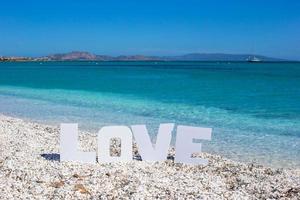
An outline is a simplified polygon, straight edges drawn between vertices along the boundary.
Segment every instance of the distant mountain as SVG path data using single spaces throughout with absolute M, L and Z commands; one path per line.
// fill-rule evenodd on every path
M 39 60 L 58 61 L 77 61 L 75 60 L 84 61 L 138 61 L 157 60 L 161 60 L 161 58 L 148 56 L 139 55 L 127 56 L 116 56 L 116 57 L 105 55 L 97 55 L 87 52 L 75 51 L 71 51 L 73 52 L 66 53 L 54 54 L 47 56 L 36 58 L 35 59 L 35 60 Z
M 263 61 L 284 61 L 283 59 L 273 58 L 260 55 L 246 54 L 233 54 L 211 53 L 195 53 L 178 56 L 150 56 L 138 55 L 124 56 L 126 55 L 120 56 L 116 56 L 98 55 L 87 52 L 73 51 L 74 52 L 59 54 L 55 54 L 40 58 L 40 59 L 47 60 L 65 61 L 76 60 L 87 60 L 110 61 L 246 61 L 250 57 L 254 56 L 258 58 Z
M 42 58 L 46 59 L 48 58 L 50 60 L 60 60 L 64 61 L 71 60 L 97 60 L 97 56 L 88 52 L 73 51 L 73 52 L 68 53 L 56 54 L 50 55 Z
M 257 59 L 258 58 L 263 61 L 284 61 L 283 59 L 273 58 L 260 55 L 250 54 L 232 54 L 214 53 L 191 53 L 193 54 L 188 54 L 180 56 L 176 56 L 166 57 L 165 58 L 170 60 L 187 61 L 246 61 L 249 57 L 253 57 L 254 55 Z
M 44 60 L 63 61 L 79 60 L 104 61 L 141 61 L 155 60 L 159 60 L 163 59 L 159 57 L 138 55 L 126 56 L 116 56 L 116 57 L 104 55 L 96 55 L 88 52 L 72 51 L 74 52 L 67 53 L 55 54 L 39 58 L 36 59 L 39 59 Z
M 275 58 L 268 57 L 260 55 L 248 54 L 234 54 L 212 53 L 196 53 L 188 54 L 177 56 L 152 56 L 136 55 L 124 56 L 126 55 L 120 56 L 96 55 L 89 52 L 79 51 L 75 51 L 67 53 L 54 54 L 47 56 L 35 58 L 30 58 L 26 57 L 26 60 L 45 61 L 246 61 L 250 57 L 254 57 L 254 56 L 260 60 L 265 61 L 286 61 L 286 60 Z M 24 57 L 0 57 L 0 61 L 5 61 L 24 60 Z

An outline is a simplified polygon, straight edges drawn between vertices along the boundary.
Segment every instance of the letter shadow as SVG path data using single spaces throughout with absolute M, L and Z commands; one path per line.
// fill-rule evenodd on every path
M 47 154 L 41 154 L 42 157 L 47 160 L 52 161 L 60 161 L 60 154 L 56 153 L 51 153 Z M 132 159 L 142 161 L 142 159 L 140 155 L 137 155 L 132 157 L 134 158 Z M 170 160 L 174 160 L 174 157 L 172 156 L 168 156 L 167 159 Z M 97 163 L 98 161 L 98 157 L 96 157 Z
M 41 154 L 42 157 L 47 160 L 52 161 L 60 161 L 60 154 L 55 153 L 52 153 L 48 154 Z

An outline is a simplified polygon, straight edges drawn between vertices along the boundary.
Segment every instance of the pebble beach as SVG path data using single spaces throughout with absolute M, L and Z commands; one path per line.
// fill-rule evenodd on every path
M 25 120 L 0 115 L 0 199 L 300 199 L 300 169 L 277 169 L 249 163 L 241 163 L 229 160 L 217 155 L 204 154 L 194 155 L 209 159 L 209 164 L 205 166 L 196 166 L 174 163 L 174 149 L 170 149 L 168 160 L 164 162 L 157 162 L 153 163 L 140 160 L 138 149 L 134 145 L 134 161 L 127 163 L 118 163 L 104 164 L 98 163 L 94 165 L 59 161 L 59 127 L 36 123 Z M 79 132 L 80 149 L 84 151 L 96 151 L 96 133 Z M 116 142 L 112 147 L 111 151 L 117 154 L 119 148 Z

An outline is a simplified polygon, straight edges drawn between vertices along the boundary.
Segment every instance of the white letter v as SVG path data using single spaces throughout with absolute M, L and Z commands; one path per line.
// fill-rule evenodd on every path
M 143 160 L 152 161 L 163 161 L 167 159 L 167 156 L 170 143 L 174 126 L 173 122 L 168 124 L 161 124 L 158 131 L 155 148 L 153 146 L 149 135 L 147 129 L 145 125 L 137 125 L 131 126 L 131 128 L 138 146 L 139 150 L 140 153 Z

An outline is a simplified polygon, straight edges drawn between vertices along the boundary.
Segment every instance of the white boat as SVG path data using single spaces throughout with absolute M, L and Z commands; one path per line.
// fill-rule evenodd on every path
M 249 56 L 247 60 L 249 62 L 261 62 L 262 60 L 254 56 L 252 57 Z

